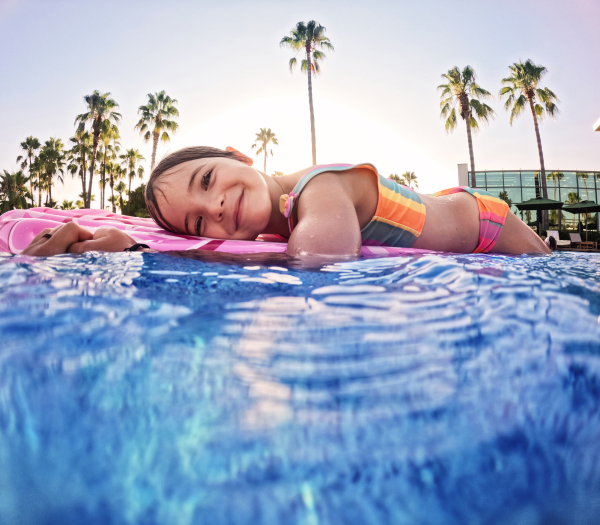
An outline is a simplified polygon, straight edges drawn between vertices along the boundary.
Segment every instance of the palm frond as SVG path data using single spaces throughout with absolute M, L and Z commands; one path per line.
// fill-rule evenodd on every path
M 487 123 L 488 123 L 490 119 L 495 117 L 495 113 L 493 109 L 489 106 L 475 99 L 471 99 L 470 103 L 470 107 L 474 110 L 477 117 Z
M 526 106 L 527 102 L 525 95 L 521 95 L 514 101 L 510 116 L 510 125 L 512 126 L 514 119 L 520 115 Z M 512 97 L 514 100 L 514 95 Z M 508 105 L 508 99 L 507 102 Z
M 447 133 L 452 132 L 455 128 L 457 124 L 456 113 L 456 109 L 454 108 L 453 107 L 445 123 L 445 129 Z
M 488 91 L 482 88 L 477 85 L 473 85 L 471 88 L 471 92 L 473 97 L 478 98 L 493 98 L 492 94 Z
M 469 119 L 469 125 L 475 132 L 479 130 L 479 126 L 477 120 L 472 116 L 470 116 Z

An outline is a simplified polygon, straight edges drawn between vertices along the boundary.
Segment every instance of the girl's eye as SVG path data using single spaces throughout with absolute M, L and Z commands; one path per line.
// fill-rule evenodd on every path
M 202 183 L 201 181 L 202 187 L 206 190 L 208 190 L 208 188 L 210 181 L 212 173 L 212 169 L 211 171 L 208 171 L 202 178 Z
M 196 234 L 197 236 L 201 236 L 200 232 L 202 220 L 202 218 L 201 216 L 197 218 L 196 223 Z

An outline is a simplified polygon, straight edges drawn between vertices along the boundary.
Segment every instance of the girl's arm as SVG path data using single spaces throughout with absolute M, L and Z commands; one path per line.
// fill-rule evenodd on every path
M 298 223 L 289 240 L 287 250 L 288 255 L 321 255 L 354 256 L 360 255 L 361 245 L 361 238 L 359 222 L 353 201 L 348 193 L 348 190 L 335 175 L 321 174 L 319 184 L 308 184 L 298 201 Z
M 46 229 L 39 233 L 21 253 L 22 255 L 49 256 L 66 253 L 83 253 L 89 251 L 99 251 L 116 252 L 121 251 L 134 245 L 136 241 L 122 231 L 115 228 L 99 228 L 93 233 L 72 221 L 53 229 Z

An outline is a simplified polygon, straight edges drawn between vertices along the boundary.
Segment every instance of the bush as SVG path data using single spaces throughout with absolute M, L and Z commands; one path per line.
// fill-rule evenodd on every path
M 130 196 L 131 208 L 129 212 L 131 216 L 144 217 L 149 217 L 144 197 L 146 188 L 146 184 L 143 184 L 131 192 Z M 127 212 L 127 207 L 125 204 L 123 212 Z

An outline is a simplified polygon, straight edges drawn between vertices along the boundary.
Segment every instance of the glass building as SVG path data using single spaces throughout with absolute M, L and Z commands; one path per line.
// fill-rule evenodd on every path
M 525 213 L 520 212 L 513 204 L 542 196 L 541 182 L 539 178 L 539 171 L 521 170 L 517 171 L 475 171 L 477 187 L 483 189 L 496 196 L 510 203 L 511 210 L 520 217 L 525 219 Z M 548 198 L 566 203 L 572 203 L 585 200 L 600 202 L 600 171 L 571 171 L 546 169 Z M 562 228 L 576 227 L 578 216 L 567 212 L 563 211 Z M 590 214 L 588 221 L 591 229 L 596 230 L 596 214 Z M 557 214 L 550 212 L 550 224 L 556 226 L 557 222 Z M 532 221 L 535 221 L 535 212 L 532 212 Z M 472 187 L 472 179 L 468 180 Z

